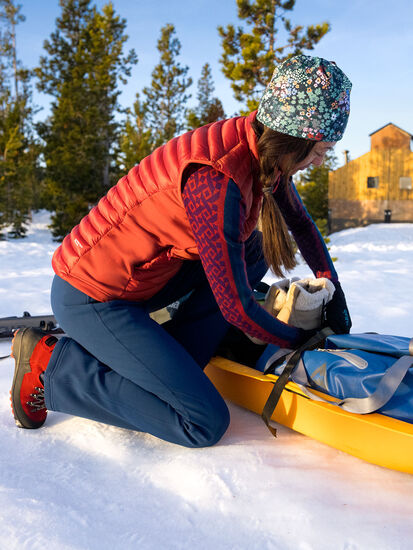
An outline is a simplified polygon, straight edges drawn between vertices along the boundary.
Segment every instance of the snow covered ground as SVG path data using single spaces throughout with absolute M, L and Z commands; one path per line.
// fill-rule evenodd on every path
M 160 441 L 153 437 L 51 412 L 44 428 L 33 431 L 16 429 L 11 414 L 8 397 L 14 363 L 9 359 L 0 363 L 0 550 L 28 549 L 75 550 L 183 549 L 212 550 L 230 549 L 335 550 L 407 550 L 413 548 L 413 476 L 375 467 L 280 426 L 276 441 L 256 415 L 231 404 L 231 426 L 221 442 L 213 448 L 190 450 Z M 331 254 L 338 257 L 336 265 L 347 297 L 353 320 L 353 332 L 374 331 L 413 337 L 413 224 L 380 225 L 340 232 L 331 237 Z M 19 315 L 26 309 L 33 314 L 50 313 L 49 290 L 52 277 L 50 259 L 55 247 L 46 228 L 47 213 L 35 216 L 28 238 L 16 241 L 0 241 L 0 316 Z M 0 356 L 9 353 L 10 342 L 2 342 L 0 346 Z M 294 274 L 308 276 L 308 268 L 300 265 Z

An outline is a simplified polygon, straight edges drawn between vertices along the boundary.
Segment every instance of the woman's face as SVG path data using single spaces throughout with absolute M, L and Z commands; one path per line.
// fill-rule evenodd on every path
M 336 144 L 336 142 L 317 142 L 307 157 L 293 168 L 291 175 L 296 173 L 301 170 L 304 170 L 312 165 L 319 166 L 323 164 L 326 153 L 333 148 Z

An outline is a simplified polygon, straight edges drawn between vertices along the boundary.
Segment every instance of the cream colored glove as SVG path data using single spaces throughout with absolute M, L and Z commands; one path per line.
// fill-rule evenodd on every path
M 268 312 L 279 320 L 290 325 L 307 330 L 317 329 L 321 327 L 323 309 L 328 302 L 332 299 L 335 289 L 334 285 L 329 279 L 323 278 L 312 279 L 314 278 L 300 279 L 296 277 L 291 279 L 284 279 L 272 285 L 268 291 L 265 300 L 264 307 Z M 261 344 L 265 344 L 262 341 L 246 334 L 254 343 Z

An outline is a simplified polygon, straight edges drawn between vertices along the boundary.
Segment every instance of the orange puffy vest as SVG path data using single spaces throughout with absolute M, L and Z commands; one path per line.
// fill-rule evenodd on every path
M 107 301 L 112 299 L 145 300 L 156 294 L 179 269 L 185 259 L 199 259 L 193 233 L 187 218 L 181 195 L 182 176 L 185 168 L 192 164 L 209 165 L 233 179 L 239 187 L 246 210 L 246 222 L 242 232 L 244 240 L 251 234 L 257 223 L 262 198 L 261 187 L 258 178 L 258 161 L 255 135 L 251 125 L 256 113 L 252 112 L 248 117 L 238 117 L 210 124 L 173 139 L 144 159 L 116 184 L 64 239 L 54 254 L 52 262 L 55 273 L 84 293 L 99 301 Z

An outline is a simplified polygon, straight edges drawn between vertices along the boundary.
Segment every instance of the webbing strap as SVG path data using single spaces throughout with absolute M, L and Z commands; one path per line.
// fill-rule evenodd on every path
M 370 396 L 363 398 L 346 398 L 340 401 L 331 401 L 313 393 L 309 388 L 301 384 L 297 384 L 305 395 L 315 400 L 332 404 L 348 412 L 359 414 L 368 414 L 376 411 L 382 407 L 394 396 L 409 368 L 413 367 L 413 357 L 405 355 L 401 357 L 392 364 L 387 370 L 382 377 L 376 389 Z M 306 373 L 302 360 L 298 362 L 296 372 L 301 379 L 306 377 Z
M 273 387 L 261 414 L 263 420 L 272 434 L 276 437 L 276 428 L 270 425 L 270 419 L 276 407 L 282 392 L 301 356 L 302 352 L 317 346 L 324 340 L 334 332 L 328 327 L 326 327 L 318 332 L 306 342 L 290 354 L 282 373 L 278 378 Z M 266 373 L 270 370 L 272 365 L 269 365 L 266 369 Z
M 283 363 L 285 359 L 288 355 L 293 353 L 292 349 L 286 348 L 280 348 L 272 355 L 270 357 L 267 361 L 264 368 L 263 373 L 266 374 L 274 373 L 275 368 L 276 368 Z

